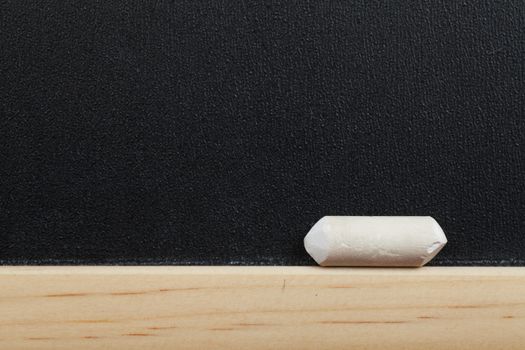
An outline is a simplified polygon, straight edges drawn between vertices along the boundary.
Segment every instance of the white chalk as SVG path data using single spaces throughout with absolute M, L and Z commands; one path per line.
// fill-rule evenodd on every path
M 320 266 L 396 266 L 417 267 L 425 265 L 440 251 L 447 242 L 446 236 L 440 226 L 432 217 L 425 216 L 325 216 L 316 223 L 304 238 L 305 249 Z

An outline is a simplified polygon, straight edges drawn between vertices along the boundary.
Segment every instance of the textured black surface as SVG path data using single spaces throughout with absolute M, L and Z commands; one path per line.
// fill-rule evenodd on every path
M 449 243 L 433 264 L 525 265 L 525 1 L 329 1 L 193 1 L 12 1 L 0 1 L 0 263 L 313 264 L 303 249 L 302 238 L 316 220 L 325 215 L 433 215 L 447 232 Z

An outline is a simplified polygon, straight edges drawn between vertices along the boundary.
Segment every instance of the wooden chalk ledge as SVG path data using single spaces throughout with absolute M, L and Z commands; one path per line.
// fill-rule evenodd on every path
M 16 350 L 21 349 L 197 349 L 418 349 L 525 349 L 525 268 L 498 268 L 430 267 L 415 269 L 322 268 L 316 267 L 0 267 L 0 349 Z

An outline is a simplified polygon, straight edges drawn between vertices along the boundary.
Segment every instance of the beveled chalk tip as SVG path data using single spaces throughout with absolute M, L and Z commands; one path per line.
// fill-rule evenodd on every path
M 329 227 L 324 227 L 324 226 L 329 217 L 325 216 L 318 221 L 310 230 L 304 238 L 304 243 L 305 249 L 308 253 L 319 265 L 323 266 L 323 264 L 327 259 L 330 252 L 330 248 Z
M 441 227 L 433 217 L 428 217 L 432 220 L 433 226 L 432 224 L 431 234 L 434 238 L 434 240 L 426 249 L 426 258 L 423 254 L 423 260 L 420 266 L 424 266 L 436 256 L 441 251 L 448 241 L 444 232 Z
M 420 267 L 432 260 L 447 243 L 446 237 L 441 227 L 432 217 L 414 216 L 410 217 L 376 216 L 325 216 L 316 223 L 304 238 L 305 249 L 320 266 L 373 266 L 396 267 Z

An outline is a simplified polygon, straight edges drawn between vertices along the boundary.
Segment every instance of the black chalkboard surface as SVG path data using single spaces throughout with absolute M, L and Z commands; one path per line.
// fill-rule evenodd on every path
M 525 1 L 306 1 L 181 1 L 76 1 L 52 0 L 48 1 L 1 1 L 0 9 L 0 264 L 314 264 L 303 249 L 302 239 L 312 225 L 323 215 L 432 215 L 448 234 L 449 244 L 432 263 L 439 265 L 525 265 Z

